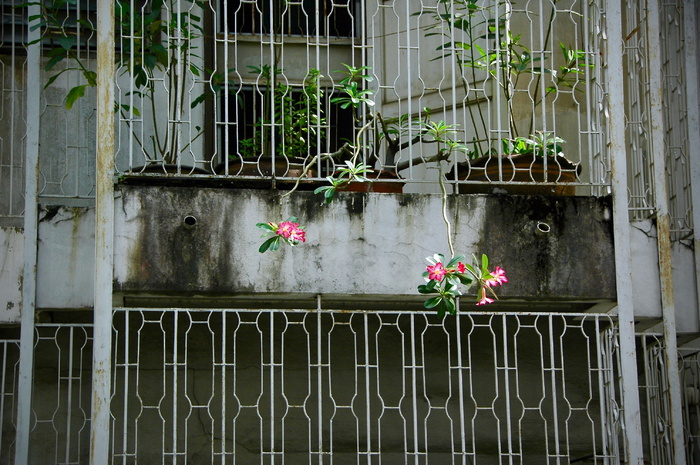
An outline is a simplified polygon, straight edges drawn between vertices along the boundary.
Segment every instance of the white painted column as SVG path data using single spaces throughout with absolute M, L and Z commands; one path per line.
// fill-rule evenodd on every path
M 114 78 L 115 74 L 114 47 L 114 9 L 113 0 L 98 0 L 97 37 L 97 150 L 96 177 L 96 214 L 95 237 L 96 245 L 94 287 L 94 312 L 91 421 L 90 465 L 107 465 L 110 461 L 110 417 L 112 312 L 113 253 L 114 205 L 114 187 L 113 183 L 114 167 Z
M 33 379 L 36 285 L 38 225 L 38 178 L 39 174 L 38 163 L 39 149 L 41 77 L 40 64 L 41 43 L 37 42 L 27 47 L 26 91 L 26 115 L 27 119 L 26 132 L 24 237 L 24 258 L 21 317 L 20 352 L 17 406 L 17 422 L 15 456 L 15 465 L 24 465 L 28 463 L 29 443 L 31 424 L 31 406 Z M 41 7 L 37 4 L 28 5 L 28 18 L 41 14 Z M 28 30 L 28 43 L 40 39 L 41 29 Z
M 683 425 L 681 405 L 681 392 L 679 375 L 672 263 L 669 203 L 665 169 L 664 128 L 662 99 L 663 87 L 659 16 L 660 6 L 658 0 L 649 0 L 647 7 L 647 51 L 649 75 L 650 133 L 650 144 L 653 161 L 653 177 L 657 235 L 657 242 L 661 296 L 661 304 L 665 350 L 664 359 L 670 405 L 669 416 L 671 447 L 675 465 L 685 465 L 686 461 L 685 455 Z
M 628 207 L 627 166 L 626 162 L 624 97 L 623 51 L 622 11 L 621 0 L 610 0 L 607 9 L 607 36 L 608 40 L 607 61 L 607 87 L 609 119 L 609 149 L 612 171 L 613 217 L 617 290 L 617 308 L 619 324 L 622 380 L 622 395 L 624 410 L 624 436 L 626 444 L 626 463 L 630 465 L 643 465 L 643 449 L 635 340 L 633 297 L 631 273 L 630 229 Z

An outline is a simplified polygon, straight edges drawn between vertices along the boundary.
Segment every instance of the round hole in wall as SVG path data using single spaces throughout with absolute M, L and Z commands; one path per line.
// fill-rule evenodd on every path
M 197 220 L 194 216 L 190 215 L 186 215 L 188 216 L 185 216 L 183 221 L 186 226 L 192 227 L 196 225 L 197 221 Z
M 537 233 L 541 234 L 545 234 L 550 232 L 551 231 L 551 227 L 546 223 L 542 222 L 538 222 L 536 228 Z

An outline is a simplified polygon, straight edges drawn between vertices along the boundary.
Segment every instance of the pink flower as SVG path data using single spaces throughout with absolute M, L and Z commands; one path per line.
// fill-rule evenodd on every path
M 305 232 L 303 229 L 297 228 L 292 231 L 287 239 L 292 242 L 305 242 Z
M 466 273 L 466 268 L 463 262 L 458 262 L 457 267 L 457 272 L 458 272 L 462 274 Z
M 285 239 L 289 239 L 292 234 L 298 229 L 298 223 L 294 223 L 290 221 L 285 221 L 280 223 L 278 228 L 276 234 L 281 236 L 285 238 Z
M 485 285 L 491 287 L 506 283 L 509 281 L 505 274 L 505 270 L 504 270 L 498 266 L 490 273 L 492 276 L 492 278 L 485 280 Z
M 475 304 L 478 306 L 486 305 L 494 302 L 494 299 L 490 298 L 486 296 L 486 288 L 482 287 L 480 291 L 480 293 L 481 299 Z
M 427 266 L 428 277 L 430 280 L 441 281 L 446 274 L 447 274 L 447 270 L 443 266 L 442 262 L 437 262 L 436 264 L 431 266 Z
M 294 245 L 299 242 L 305 242 L 305 231 L 301 228 L 300 228 L 298 223 L 290 221 L 285 221 L 280 223 L 278 228 L 275 234 L 282 236 L 286 241 L 292 245 Z

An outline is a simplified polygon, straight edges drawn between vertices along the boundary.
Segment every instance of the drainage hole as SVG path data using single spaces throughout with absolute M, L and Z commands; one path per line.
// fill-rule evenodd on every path
M 184 217 L 184 224 L 187 226 L 195 226 L 197 222 L 197 220 L 194 216 L 188 215 Z

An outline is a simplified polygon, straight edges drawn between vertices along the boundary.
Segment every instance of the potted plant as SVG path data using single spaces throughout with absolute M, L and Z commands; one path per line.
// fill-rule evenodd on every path
M 236 152 L 228 154 L 228 160 L 219 164 L 215 169 L 216 174 L 271 178 L 280 177 L 295 178 L 301 175 L 305 162 L 316 149 L 318 140 L 325 137 L 327 125 L 322 105 L 323 91 L 320 85 L 322 76 L 319 70 L 313 68 L 308 70 L 301 85 L 296 87 L 282 82 L 278 77 L 282 72 L 278 67 L 266 65 L 248 67 L 262 91 L 259 108 L 254 102 L 241 102 L 253 105 L 258 115 L 253 126 L 252 134 L 247 137 L 238 139 Z M 243 181 L 250 187 L 264 187 L 267 181 Z M 313 177 L 315 173 L 312 167 L 304 176 Z M 273 136 L 276 143 L 273 148 Z
M 126 139 L 141 149 L 143 168 L 128 167 L 131 173 L 155 167 L 159 172 L 193 172 L 197 169 L 183 167 L 184 155 L 204 133 L 203 127 L 191 124 L 189 111 L 204 103 L 206 99 L 222 90 L 226 81 L 224 73 L 204 69 L 202 57 L 198 53 L 203 41 L 202 16 L 204 3 L 199 0 L 163 0 L 147 0 L 136 8 L 127 0 L 116 0 L 115 5 L 116 24 L 115 35 L 115 56 L 119 88 L 123 90 L 115 103 L 115 112 L 129 131 Z M 41 41 L 49 39 L 52 46 L 47 55 L 49 59 L 44 70 L 52 73 L 44 87 L 51 86 L 63 73 L 76 72 L 82 77 L 82 82 L 68 90 L 64 102 L 67 109 L 84 96 L 87 88 L 96 86 L 97 75 L 86 63 L 81 52 L 84 46 L 71 27 L 78 23 L 86 35 L 95 35 L 94 23 L 83 17 L 65 19 L 76 10 L 66 7 L 73 3 L 69 0 L 36 3 L 42 7 L 42 14 L 30 19 L 33 28 L 42 27 Z M 187 92 L 193 85 L 201 85 L 201 93 Z
M 466 160 L 455 164 L 452 175 L 457 180 L 505 182 L 497 187 L 512 193 L 543 193 L 574 194 L 575 186 L 536 186 L 537 183 L 570 183 L 578 181 L 581 171 L 581 166 L 565 157 L 562 150 L 563 139 L 550 131 L 538 130 L 536 113 L 546 102 L 549 106 L 562 87 L 577 92 L 583 92 L 578 83 L 586 80 L 586 69 L 592 66 L 586 59 L 585 52 L 559 43 L 561 54 L 558 66 L 547 67 L 541 64 L 541 56 L 532 52 L 521 35 L 512 30 L 512 19 L 507 8 L 500 16 L 495 16 L 489 8 L 480 6 L 473 0 L 456 0 L 451 2 L 441 1 L 434 17 L 436 23 L 428 28 L 428 35 L 441 35 L 445 40 L 437 49 L 441 54 L 435 60 L 455 57 L 461 74 L 461 82 L 467 95 L 469 83 L 477 81 L 479 73 L 495 83 L 502 96 L 504 120 L 509 135 L 496 140 L 489 137 L 493 131 L 481 105 L 475 104 L 467 106 L 473 133 L 466 155 Z M 534 89 L 529 95 L 532 112 L 526 120 L 516 120 L 516 93 Z M 543 42 L 545 50 L 552 39 L 552 25 L 557 10 L 553 2 Z M 471 184 L 460 184 L 460 192 L 490 192 L 494 186 Z M 489 49 L 485 44 L 491 40 L 495 45 Z M 494 7 L 501 12 L 498 1 Z M 544 78 L 550 80 L 545 86 Z

